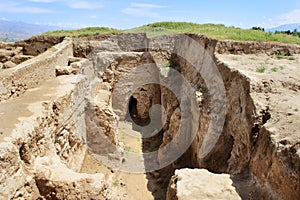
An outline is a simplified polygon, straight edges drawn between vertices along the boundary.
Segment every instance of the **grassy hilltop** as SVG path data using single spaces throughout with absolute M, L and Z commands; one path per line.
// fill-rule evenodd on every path
M 98 34 L 121 33 L 147 33 L 148 37 L 153 37 L 159 35 L 167 34 L 184 33 L 191 33 L 202 34 L 208 36 L 209 38 L 221 40 L 240 40 L 245 41 L 274 42 L 279 42 L 293 44 L 300 44 L 300 38 L 296 36 L 289 35 L 283 34 L 276 34 L 262 31 L 258 30 L 248 30 L 239 28 L 231 27 L 227 27 L 221 24 L 199 24 L 184 22 L 158 22 L 156 23 L 150 24 L 130 29 L 124 30 L 120 30 L 111 28 L 103 27 L 92 27 L 75 30 L 61 30 L 50 32 L 45 33 L 45 35 L 59 35 L 75 37 L 85 36 Z

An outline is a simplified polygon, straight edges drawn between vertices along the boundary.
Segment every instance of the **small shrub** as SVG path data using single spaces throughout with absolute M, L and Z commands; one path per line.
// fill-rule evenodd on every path
M 284 57 L 284 55 L 277 55 L 277 57 L 275 58 L 279 59 L 283 59 Z
M 295 108 L 294 111 L 297 112 L 300 110 L 297 108 Z
M 132 148 L 128 146 L 125 146 L 124 150 L 128 152 L 131 152 L 132 150 Z
M 266 67 L 265 66 L 261 66 L 257 68 L 256 67 L 256 72 L 260 73 L 264 73 L 266 69 Z
M 286 52 L 282 51 L 281 51 L 277 54 L 276 58 L 277 56 L 277 59 L 282 59 L 287 56 Z
M 274 71 L 272 72 L 276 72 L 280 69 L 278 67 L 274 67 L 270 70 Z
M 163 67 L 168 68 L 172 66 L 172 63 L 170 61 L 166 62 L 163 66 Z
M 0 134 L 1 135 L 5 134 L 1 131 Z
M 283 51 L 281 51 L 277 54 L 276 58 L 277 56 L 277 59 L 283 59 L 292 60 L 296 60 L 296 58 L 295 57 L 290 55 Z
M 287 59 L 290 60 L 295 60 L 297 59 L 293 56 L 288 56 Z

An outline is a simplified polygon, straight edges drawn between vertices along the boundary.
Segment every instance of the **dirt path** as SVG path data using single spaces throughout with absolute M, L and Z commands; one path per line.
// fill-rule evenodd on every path
M 88 152 L 85 157 L 84 163 L 81 169 L 81 173 L 87 173 L 91 174 L 96 173 L 101 173 L 105 174 L 107 180 L 111 180 L 112 186 L 113 191 L 119 199 L 138 200 L 142 199 L 145 200 L 154 200 L 152 193 L 158 191 L 153 186 L 153 190 L 148 182 L 149 177 L 145 173 L 141 174 L 128 173 L 124 172 L 114 171 L 103 165 L 90 154 Z M 125 151 L 138 153 L 142 153 L 142 139 L 140 133 L 132 130 L 130 123 L 120 122 L 119 125 L 119 131 L 120 141 L 124 143 L 124 147 Z
M 65 94 L 69 91 L 71 91 L 75 84 L 73 84 L 77 77 L 75 76 L 66 76 L 54 78 L 44 82 L 41 86 L 28 90 L 23 94 L 19 97 L 7 100 L 0 103 L 0 142 L 4 141 L 4 137 L 11 137 L 11 136 L 17 127 L 22 125 L 23 132 L 28 129 L 30 130 L 32 127 L 32 123 L 38 116 L 42 115 L 44 102 L 49 102 Z

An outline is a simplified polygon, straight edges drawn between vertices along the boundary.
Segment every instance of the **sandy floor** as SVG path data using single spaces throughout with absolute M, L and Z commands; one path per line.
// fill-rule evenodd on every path
M 116 171 L 111 170 L 102 164 L 91 155 L 87 152 L 84 163 L 81 170 L 82 173 L 87 173 L 91 174 L 96 173 L 102 173 L 106 175 L 107 180 L 111 180 L 113 192 L 117 195 L 119 199 L 138 200 L 142 199 L 145 200 L 152 200 L 155 198 L 152 194 L 156 189 L 151 187 L 148 183 L 147 175 L 145 173 L 141 174 L 135 174 Z M 132 130 L 130 123 L 125 123 L 119 122 L 119 134 L 121 142 L 123 142 L 125 151 L 138 153 L 142 153 L 142 141 L 140 133 Z

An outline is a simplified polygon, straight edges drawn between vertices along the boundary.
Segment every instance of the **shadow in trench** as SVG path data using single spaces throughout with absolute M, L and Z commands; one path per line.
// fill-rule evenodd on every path
M 147 171 L 151 171 L 146 173 L 146 177 L 148 181 L 147 185 L 148 189 L 152 194 L 155 200 L 162 200 L 166 199 L 166 195 L 167 189 L 170 179 L 174 172 L 172 166 L 168 166 L 158 170 L 154 171 L 151 170 L 152 164 L 154 162 L 158 162 L 157 153 L 156 153 L 156 157 L 152 158 L 146 157 L 144 157 L 144 163 L 147 170 Z M 155 136 L 149 138 L 143 139 L 143 153 L 154 152 L 157 152 L 162 142 L 163 134 L 162 130 L 160 133 L 159 133 Z
M 163 135 L 164 132 L 161 130 L 156 133 L 153 127 L 146 127 L 151 123 L 151 119 L 157 121 L 161 121 L 161 117 L 159 113 L 155 116 L 150 119 L 150 115 L 145 120 L 138 116 L 137 107 L 137 99 L 131 96 L 128 106 L 128 112 L 126 117 L 126 121 L 130 121 L 134 123 L 132 123 L 132 129 L 141 133 L 142 137 L 142 151 L 144 155 L 144 163 L 146 171 L 151 171 L 146 173 L 146 177 L 148 181 L 147 186 L 148 190 L 150 191 L 153 196 L 154 200 L 162 200 L 166 199 L 167 186 L 171 177 L 174 172 L 170 173 L 171 166 L 165 168 L 160 170 L 154 171 L 152 170 L 153 164 L 158 163 L 157 151 L 162 143 Z M 145 156 L 145 153 L 149 153 L 154 152 L 151 156 Z M 155 133 L 153 136 L 149 137 L 154 131 Z
M 168 186 L 171 178 L 174 175 L 175 169 L 186 167 L 191 168 L 189 153 L 190 149 L 179 158 L 176 162 L 158 170 L 153 170 L 153 166 L 159 163 L 158 154 L 158 150 L 163 142 L 164 130 L 156 130 L 155 127 L 162 127 L 161 121 L 161 113 L 157 113 L 153 114 L 146 119 L 141 119 L 138 115 L 136 106 L 138 101 L 135 98 L 131 97 L 129 102 L 128 109 L 127 120 L 132 122 L 132 129 L 141 133 L 142 137 L 142 150 L 144 157 L 144 162 L 145 168 L 147 172 L 146 177 L 148 181 L 147 186 L 148 190 L 152 193 L 154 200 L 165 200 Z M 146 154 L 151 152 L 152 153 L 150 156 Z M 152 123 L 155 126 L 151 126 Z
M 255 180 L 250 174 L 248 171 L 247 171 L 240 174 L 232 175 L 230 175 L 230 179 L 231 179 L 233 183 L 232 186 L 234 186 L 237 192 L 243 200 L 259 199 L 263 199 L 257 187 L 257 184 Z

